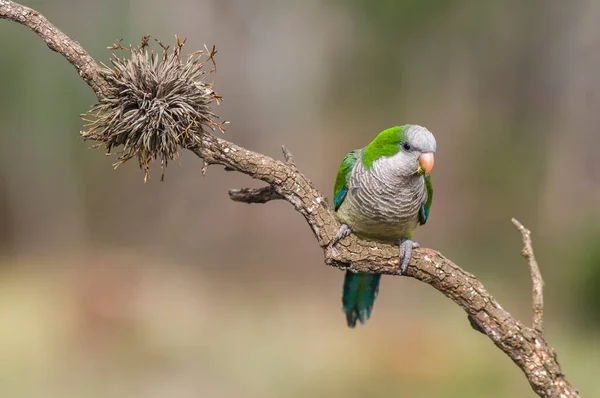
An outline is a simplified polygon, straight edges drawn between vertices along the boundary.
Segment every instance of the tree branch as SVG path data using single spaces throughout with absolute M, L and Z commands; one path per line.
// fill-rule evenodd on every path
M 352 235 L 339 242 L 334 251 L 326 248 L 340 227 L 324 196 L 317 190 L 306 176 L 298 171 L 290 153 L 284 148 L 285 162 L 248 150 L 206 132 L 199 132 L 199 142 L 188 148 L 205 161 L 205 165 L 218 164 L 229 170 L 236 171 L 267 183 L 267 187 L 256 189 L 234 190 L 230 193 L 232 199 L 252 203 L 282 198 L 289 202 L 306 220 L 324 254 L 326 264 L 342 269 L 392 275 L 399 275 L 398 248 L 390 245 L 360 240 Z M 467 314 L 474 328 L 487 335 L 497 347 L 507 354 L 524 373 L 534 391 L 541 397 L 579 397 L 576 389 L 565 379 L 553 349 L 547 343 L 541 334 L 541 278 L 538 273 L 534 278 L 534 286 L 539 281 L 539 295 L 534 294 L 534 302 L 539 297 L 539 322 L 536 314 L 535 329 L 527 327 L 504 310 L 476 277 L 462 269 L 435 250 L 420 248 L 414 250 L 407 275 L 430 285 L 460 306 Z M 72 63 L 86 83 L 91 86 L 100 99 L 109 88 L 99 74 L 100 67 L 80 46 L 49 23 L 42 15 L 31 9 L 6 0 L 0 0 L 0 17 L 21 23 L 36 32 L 48 45 L 51 49 L 60 53 Z M 532 249 L 527 256 L 533 272 L 535 262 Z

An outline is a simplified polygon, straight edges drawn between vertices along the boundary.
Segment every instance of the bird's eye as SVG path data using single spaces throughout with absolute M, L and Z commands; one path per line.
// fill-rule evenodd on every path
M 402 148 L 407 151 L 409 151 L 411 149 L 411 145 L 407 142 L 406 142 L 402 144 Z

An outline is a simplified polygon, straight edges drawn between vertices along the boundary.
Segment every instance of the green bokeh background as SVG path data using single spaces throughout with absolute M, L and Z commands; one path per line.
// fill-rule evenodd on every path
M 69 64 L 23 26 L 0 19 L 0 377 L 0 396 L 5 397 L 423 397 L 535 397 L 519 369 L 486 338 L 472 330 L 462 310 L 425 285 L 406 278 L 384 277 L 373 315 L 366 327 L 348 330 L 340 309 L 342 273 L 323 265 L 322 255 L 304 221 L 286 202 L 247 206 L 227 200 L 228 188 L 261 185 L 246 178 L 213 167 L 201 178 L 201 161 L 187 153 L 167 170 L 165 183 L 156 167 L 148 184 L 133 161 L 113 171 L 111 159 L 77 136 L 84 124 L 79 117 L 96 101 L 92 91 Z M 279 158 L 282 143 L 293 152 L 298 166 L 328 196 L 340 161 L 349 150 L 364 146 L 379 131 L 395 124 L 416 123 L 429 127 L 439 143 L 433 179 L 436 192 L 429 223 L 415 234 L 422 245 L 437 249 L 479 278 L 506 309 L 527 324 L 531 320 L 530 283 L 526 262 L 520 257 L 521 238 L 509 222 L 515 216 L 533 231 L 534 246 L 545 280 L 546 338 L 556 349 L 564 371 L 584 397 L 600 396 L 597 371 L 600 367 L 600 158 L 600 77 L 600 3 L 581 1 L 404 1 L 332 0 L 77 1 L 27 2 L 87 49 L 96 60 L 106 62 L 112 52 L 105 48 L 120 38 L 135 45 L 145 33 L 170 43 L 176 34 L 187 38 L 190 51 L 215 44 L 219 50 L 215 88 L 226 100 L 214 110 L 230 122 L 225 137 L 238 144 Z

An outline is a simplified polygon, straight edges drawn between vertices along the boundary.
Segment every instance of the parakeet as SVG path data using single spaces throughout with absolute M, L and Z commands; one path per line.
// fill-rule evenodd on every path
M 436 150 L 436 141 L 432 133 L 425 128 L 417 125 L 405 125 L 389 128 L 379 133 L 371 143 L 361 149 L 351 151 L 343 160 L 338 171 L 334 187 L 334 208 L 336 217 L 342 225 L 330 245 L 333 249 L 339 240 L 353 233 L 361 238 L 398 244 L 400 249 L 400 265 L 401 273 L 405 272 L 409 263 L 413 248 L 418 247 L 418 243 L 412 241 L 412 235 L 417 226 L 425 224 L 428 218 L 432 200 L 433 190 L 430 176 L 434 163 L 434 154 Z M 381 275 L 347 271 L 345 275 L 342 302 L 348 326 L 353 328 L 358 320 L 363 324 L 369 318 L 378 290 Z

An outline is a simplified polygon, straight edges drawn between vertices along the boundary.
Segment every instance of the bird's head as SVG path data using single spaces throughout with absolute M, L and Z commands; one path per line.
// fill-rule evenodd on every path
M 422 175 L 429 175 L 433 169 L 434 163 L 434 156 L 436 149 L 436 142 L 435 138 L 431 132 L 425 128 L 417 125 L 411 125 L 406 132 L 407 141 L 401 144 L 403 154 L 408 158 L 413 170 L 414 170 L 415 165 L 417 174 Z
M 404 125 L 390 128 L 381 132 L 363 151 L 363 161 L 366 167 L 370 169 L 375 161 L 382 160 L 388 163 L 402 177 L 408 177 L 414 175 L 429 175 L 433 169 L 434 163 L 434 156 L 436 149 L 436 141 L 432 133 L 424 127 L 416 125 Z

